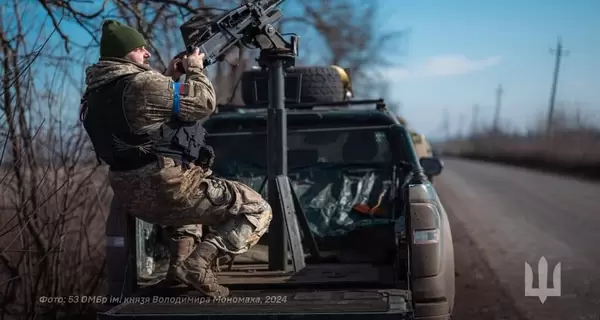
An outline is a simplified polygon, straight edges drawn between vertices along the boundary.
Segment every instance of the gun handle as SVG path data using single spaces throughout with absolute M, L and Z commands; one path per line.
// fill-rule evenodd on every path
M 187 54 L 189 54 L 193 53 L 196 47 L 190 46 L 189 45 L 186 49 L 186 51 L 181 52 L 177 55 L 175 56 L 181 58 Z M 184 74 L 186 73 L 183 67 L 182 63 L 177 63 L 176 66 L 176 70 L 181 73 Z M 204 61 L 203 61 L 205 66 L 209 64 L 210 64 L 209 59 L 205 57 Z
M 181 63 L 177 63 L 176 66 L 176 70 L 181 73 L 184 74 L 186 73 L 183 67 L 183 64 Z

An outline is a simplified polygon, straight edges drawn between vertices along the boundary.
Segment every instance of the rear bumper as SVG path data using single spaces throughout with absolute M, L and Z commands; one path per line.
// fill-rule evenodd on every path
M 420 303 L 415 303 L 414 308 L 415 315 L 414 320 L 449 320 L 452 316 L 448 313 L 449 307 L 447 301 L 442 301 L 438 302 Z
M 451 318 L 452 317 L 448 314 L 440 316 L 424 317 L 425 318 L 420 317 L 416 317 L 413 319 L 418 320 L 450 320 Z
M 353 314 L 343 313 L 330 314 L 326 313 L 314 314 L 309 314 L 303 313 L 301 314 L 220 314 L 216 315 L 208 314 L 172 314 L 168 315 L 160 314 L 115 315 L 98 314 L 98 320 L 103 320 L 108 319 L 112 320 L 119 319 L 157 319 L 180 320 L 198 319 L 211 320 L 287 320 L 318 319 L 345 320 L 363 320 L 367 318 L 370 320 L 411 320 L 416 318 L 409 314 L 397 314 L 391 313 L 387 314 L 357 313 Z
M 193 295 L 185 295 L 166 297 L 135 297 L 124 303 L 120 304 L 105 312 L 99 313 L 97 318 L 101 320 L 118 319 L 167 319 L 171 320 L 186 319 L 236 320 L 249 319 L 291 319 L 289 320 L 324 318 L 330 319 L 391 320 L 409 320 L 414 319 L 409 292 L 395 289 L 382 290 L 374 289 L 357 290 L 263 291 L 244 291 L 237 292 L 227 301 L 223 300 L 215 301 Z

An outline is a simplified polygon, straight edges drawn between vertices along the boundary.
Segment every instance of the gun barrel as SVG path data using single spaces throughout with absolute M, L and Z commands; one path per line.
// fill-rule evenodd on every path
M 279 6 L 285 0 L 266 0 L 264 1 L 268 4 L 267 5 L 265 9 L 266 10 L 272 9 Z

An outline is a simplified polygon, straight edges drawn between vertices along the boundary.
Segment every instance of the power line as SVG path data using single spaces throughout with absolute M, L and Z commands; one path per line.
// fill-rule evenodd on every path
M 555 99 L 561 60 L 562 56 L 568 56 L 569 52 L 564 50 L 562 44 L 560 36 L 557 42 L 557 47 L 549 49 L 551 53 L 555 54 L 555 64 L 554 68 L 553 79 L 550 96 L 548 116 L 547 123 L 547 132 L 551 134 L 553 124 L 555 104 Z

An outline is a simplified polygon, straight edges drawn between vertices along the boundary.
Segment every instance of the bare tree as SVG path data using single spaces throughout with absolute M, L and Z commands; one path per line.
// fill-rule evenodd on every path
M 47 60 L 41 56 L 43 52 L 70 52 L 69 39 L 60 29 L 63 18 L 52 19 L 52 31 L 41 27 L 37 19 L 24 19 L 25 14 L 40 4 L 24 4 L 16 0 L 1 9 L 0 32 L 0 53 L 2 84 L 2 143 L 0 183 L 1 214 L 0 219 L 0 312 L 1 318 L 32 319 L 41 315 L 56 315 L 65 305 L 73 309 L 81 308 L 79 304 L 42 303 L 45 297 L 96 294 L 100 288 L 102 268 L 101 250 L 103 241 L 100 214 L 105 203 L 108 189 L 98 175 L 99 167 L 90 161 L 89 154 L 85 152 L 86 139 L 81 129 L 72 122 L 64 121 L 65 85 L 69 78 L 62 76 L 69 73 L 68 66 L 59 59 Z M 57 34 L 63 39 L 57 43 L 49 40 Z
M 305 52 L 318 51 L 317 59 L 310 59 L 312 63 L 331 64 L 352 69 L 353 81 L 358 95 L 367 96 L 372 92 L 382 97 L 387 94 L 387 85 L 378 72 L 383 67 L 395 66 L 397 62 L 388 59 L 389 52 L 397 52 L 405 31 L 400 30 L 386 33 L 379 31 L 382 27 L 377 24 L 377 8 L 381 7 L 381 1 L 372 1 L 366 2 L 338 0 L 329 0 L 327 1 L 299 1 L 298 5 L 302 8 L 300 12 L 288 16 L 284 22 L 286 29 L 304 25 L 306 34 L 315 33 L 318 39 L 308 39 L 310 44 L 302 48 Z M 321 45 L 328 49 L 323 52 L 312 49 Z

